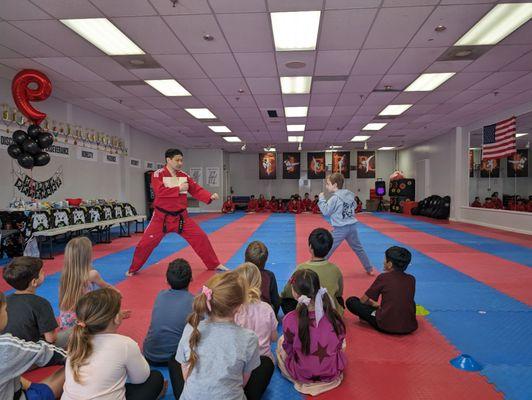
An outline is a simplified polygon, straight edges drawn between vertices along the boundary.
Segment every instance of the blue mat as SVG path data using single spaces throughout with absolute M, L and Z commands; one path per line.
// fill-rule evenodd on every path
M 505 397 L 508 399 L 517 400 L 530 400 L 532 397 L 532 366 L 528 365 L 528 366 L 489 365 L 480 373 L 485 376 L 486 376 L 489 381 L 497 385 L 500 390 L 505 393 Z
M 477 235 L 414 219 L 386 213 L 374 213 L 373 215 L 380 218 L 401 224 L 410 228 L 429 234 L 466 246 L 476 249 L 485 253 L 494 255 L 504 259 L 532 267 L 532 249 L 527 248 L 516 244 L 508 243 Z

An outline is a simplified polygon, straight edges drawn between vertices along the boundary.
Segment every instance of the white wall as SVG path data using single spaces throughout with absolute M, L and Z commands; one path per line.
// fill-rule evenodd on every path
M 307 176 L 306 161 L 307 163 L 307 153 L 301 152 L 301 180 L 282 179 L 282 154 L 278 152 L 277 161 L 277 180 L 259 180 L 259 153 L 229 153 L 229 185 L 235 195 L 253 195 L 263 194 L 268 198 L 272 196 L 287 198 L 296 193 L 303 195 L 307 191 L 313 196 L 325 190 L 323 180 L 308 180 L 309 186 L 303 186 L 303 182 Z M 390 174 L 394 171 L 395 161 L 395 151 L 376 151 L 376 177 L 381 178 L 388 183 Z M 356 170 L 350 172 L 350 179 L 346 180 L 345 187 L 354 192 L 364 203 L 369 197 L 369 190 L 374 187 L 375 179 L 356 179 Z M 356 151 L 352 151 L 350 156 L 352 165 L 356 164 Z M 331 165 L 331 153 L 326 153 L 326 165 Z

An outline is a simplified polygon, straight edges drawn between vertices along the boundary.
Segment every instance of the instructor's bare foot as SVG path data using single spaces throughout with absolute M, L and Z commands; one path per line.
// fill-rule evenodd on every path
M 127 270 L 129 271 L 126 271 L 125 275 L 126 277 L 130 277 L 136 275 L 136 272 L 134 272 Z
M 228 268 L 222 264 L 218 265 L 215 269 L 217 271 L 223 271 L 221 272 L 229 271 L 229 268 Z

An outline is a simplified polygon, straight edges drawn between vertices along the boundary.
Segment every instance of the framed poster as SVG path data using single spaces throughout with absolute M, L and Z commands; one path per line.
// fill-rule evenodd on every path
M 191 178 L 197 183 L 201 186 L 203 186 L 203 168 L 201 167 L 191 167 L 189 170 Z
M 209 186 L 215 187 L 219 187 L 220 185 L 220 168 L 218 167 L 207 167 L 205 168 L 206 172 L 206 184 Z
M 132 158 L 130 158 L 130 166 L 136 168 L 141 168 L 141 160 Z
M 528 149 L 518 149 L 516 153 L 511 156 L 507 157 L 507 177 L 528 177 Z
M 147 161 L 145 161 L 145 169 L 151 170 L 155 170 L 155 162 Z
M 276 152 L 267 152 L 265 153 L 259 153 L 259 179 L 276 179 Z
M 308 179 L 325 179 L 326 173 L 325 152 L 308 152 L 307 157 Z
M 97 150 L 79 147 L 77 147 L 77 157 L 79 160 L 83 160 L 88 161 L 97 162 L 98 158 L 98 154 Z
M 357 151 L 357 178 L 365 179 L 367 178 L 374 179 L 376 174 L 375 151 Z
M 282 167 L 283 171 L 283 179 L 300 179 L 300 153 L 297 152 L 293 153 L 283 153 L 283 165 Z
M 499 178 L 500 172 L 500 160 L 498 159 L 487 159 L 481 161 L 480 177 L 483 178 Z
M 119 163 L 119 156 L 115 154 L 111 154 L 105 153 L 103 157 L 103 161 L 104 163 L 118 165 Z
M 341 173 L 346 179 L 350 177 L 350 152 L 346 151 L 340 152 L 332 152 L 332 173 Z

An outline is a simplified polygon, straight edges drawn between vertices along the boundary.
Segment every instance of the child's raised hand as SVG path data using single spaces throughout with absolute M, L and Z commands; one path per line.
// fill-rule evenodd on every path
M 130 310 L 121 310 L 121 315 L 122 319 L 129 319 L 131 317 L 132 311 Z

